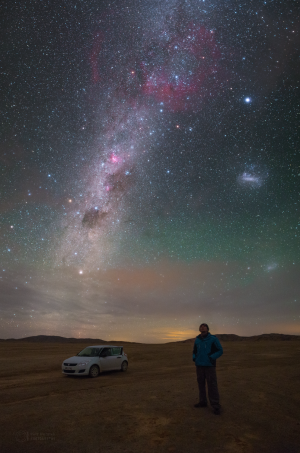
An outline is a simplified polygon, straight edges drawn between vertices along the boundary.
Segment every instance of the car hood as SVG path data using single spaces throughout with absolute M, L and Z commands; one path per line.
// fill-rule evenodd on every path
M 87 361 L 91 361 L 95 358 L 83 357 L 74 356 L 69 358 L 68 358 L 63 361 L 65 363 L 82 363 Z

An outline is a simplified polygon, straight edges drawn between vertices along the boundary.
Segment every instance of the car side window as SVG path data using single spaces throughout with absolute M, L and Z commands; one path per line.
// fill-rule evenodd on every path
M 123 348 L 119 347 L 115 347 L 117 348 L 112 348 L 112 355 L 121 355 L 121 349 Z
M 101 357 L 107 357 L 112 355 L 111 352 L 111 348 L 104 348 L 101 353 L 100 356 Z

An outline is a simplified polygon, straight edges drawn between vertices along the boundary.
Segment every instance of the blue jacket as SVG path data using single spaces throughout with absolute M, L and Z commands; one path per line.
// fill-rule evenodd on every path
M 206 337 L 202 339 L 201 335 L 198 335 L 195 340 L 193 352 L 193 360 L 196 366 L 216 366 L 216 359 L 220 357 L 223 353 L 223 349 L 217 337 L 208 333 Z

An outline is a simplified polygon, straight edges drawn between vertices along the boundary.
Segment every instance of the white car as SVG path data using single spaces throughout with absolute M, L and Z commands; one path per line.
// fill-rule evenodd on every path
M 66 375 L 88 375 L 94 378 L 99 376 L 100 372 L 114 370 L 126 371 L 128 367 L 128 360 L 127 356 L 124 352 L 122 346 L 100 345 L 95 346 L 89 346 L 85 348 L 75 356 L 66 359 L 62 364 L 62 373 Z

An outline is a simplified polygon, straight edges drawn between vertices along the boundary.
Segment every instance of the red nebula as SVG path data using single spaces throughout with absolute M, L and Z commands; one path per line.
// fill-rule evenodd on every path
M 101 81 L 98 69 L 98 62 L 99 54 L 101 51 L 102 45 L 104 38 L 104 34 L 101 32 L 97 32 L 95 36 L 94 35 L 93 45 L 91 53 L 90 58 L 92 73 L 92 81 L 95 83 Z
M 213 31 L 208 30 L 204 27 L 198 28 L 191 24 L 184 36 L 175 36 L 164 44 L 164 46 L 156 46 L 156 50 L 148 52 L 149 58 L 141 64 L 144 82 L 142 87 L 143 93 L 152 96 L 170 110 L 175 111 L 185 110 L 194 106 L 195 100 L 200 98 L 202 93 L 211 83 L 212 76 L 217 70 L 217 63 L 220 58 L 221 54 L 218 48 Z
M 138 95 L 151 98 L 162 104 L 164 109 L 175 112 L 198 108 L 200 101 L 211 95 L 213 90 L 218 85 L 217 76 L 221 54 L 216 41 L 214 32 L 202 26 L 191 23 L 185 27 L 185 31 L 170 33 L 167 39 L 159 36 L 143 44 L 143 52 L 139 52 L 139 59 L 135 59 L 134 69 L 132 63 L 133 55 L 128 53 L 127 68 L 123 66 L 118 72 L 118 78 L 110 76 L 116 81 L 119 93 L 127 97 L 127 101 L 131 101 Z M 94 83 L 101 83 L 109 74 L 99 74 L 100 62 L 102 67 L 104 62 L 103 44 L 106 39 L 104 32 L 100 31 L 95 35 L 90 59 L 92 72 L 92 79 Z

